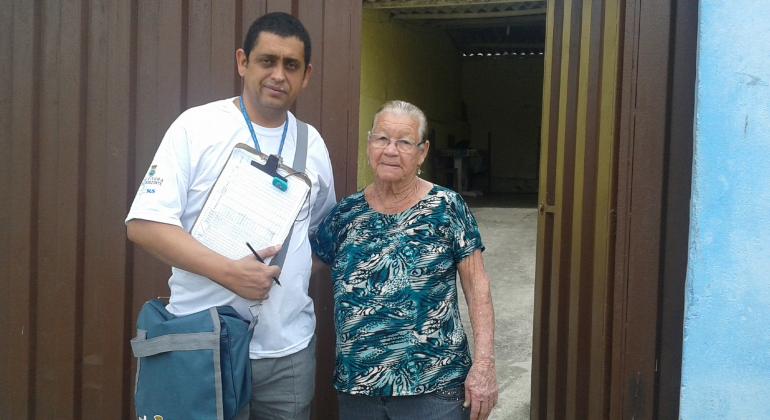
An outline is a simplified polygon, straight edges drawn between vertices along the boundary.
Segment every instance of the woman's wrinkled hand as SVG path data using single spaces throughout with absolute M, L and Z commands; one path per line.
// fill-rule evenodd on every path
M 465 381 L 465 398 L 464 407 L 470 408 L 470 420 L 486 420 L 497 403 L 498 397 L 498 388 L 494 361 L 477 361 L 473 363 Z

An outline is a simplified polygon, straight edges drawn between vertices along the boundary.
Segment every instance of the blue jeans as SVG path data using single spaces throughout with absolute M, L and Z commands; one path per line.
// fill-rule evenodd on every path
M 464 399 L 464 386 L 459 386 L 440 390 L 431 393 L 411 396 L 377 397 L 362 395 L 356 395 L 338 392 L 339 420 L 409 420 L 413 419 L 422 420 L 465 420 L 469 418 L 470 411 L 462 406 Z

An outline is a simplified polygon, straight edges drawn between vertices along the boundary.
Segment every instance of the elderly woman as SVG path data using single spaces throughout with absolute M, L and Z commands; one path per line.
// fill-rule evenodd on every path
M 341 201 L 322 223 L 312 244 L 319 258 L 331 266 L 335 301 L 336 353 L 335 386 L 338 391 L 340 419 L 486 419 L 498 399 L 494 357 L 494 319 L 489 280 L 484 269 L 482 254 L 483 246 L 475 219 L 458 193 L 423 180 L 418 176 L 429 149 L 429 142 L 425 139 L 426 119 L 420 108 L 403 101 L 387 102 L 376 114 L 368 138 L 367 156 L 376 180 L 363 190 Z M 460 318 L 456 282 L 458 272 L 468 305 L 474 336 L 473 361 Z

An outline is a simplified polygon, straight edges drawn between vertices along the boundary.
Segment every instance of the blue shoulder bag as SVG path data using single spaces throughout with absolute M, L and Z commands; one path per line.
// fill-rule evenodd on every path
M 137 324 L 137 335 L 131 342 L 133 353 L 137 360 L 135 396 L 136 413 L 139 419 L 151 419 L 230 420 L 249 402 L 251 395 L 251 367 L 249 357 L 249 346 L 255 323 L 245 320 L 230 306 L 215 307 L 189 315 L 177 317 L 166 310 L 164 305 L 158 298 L 145 303 L 139 314 Z

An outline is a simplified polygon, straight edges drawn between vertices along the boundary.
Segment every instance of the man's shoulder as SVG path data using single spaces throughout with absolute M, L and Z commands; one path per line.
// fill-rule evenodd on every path
M 304 120 L 293 114 L 291 114 L 294 118 L 298 130 L 300 125 L 298 124 L 303 123 L 307 125 L 308 133 L 308 137 L 309 141 L 319 141 L 319 140 L 323 142 L 323 139 L 320 133 L 314 125 Z
M 300 121 L 304 122 L 307 126 L 308 148 L 310 157 L 317 157 L 326 156 L 328 159 L 328 149 L 326 144 L 322 136 L 318 130 L 310 123 L 299 118 L 294 115 L 294 119 L 298 125 Z M 297 130 L 299 130 L 299 126 L 297 126 Z M 316 155 L 321 152 L 321 155 Z
M 204 104 L 191 107 L 181 113 L 177 119 L 178 122 L 189 124 L 209 124 L 211 120 L 222 118 L 229 118 L 235 108 L 232 104 L 232 98 L 227 98 L 214 101 Z M 231 107 L 234 109 L 229 109 Z

